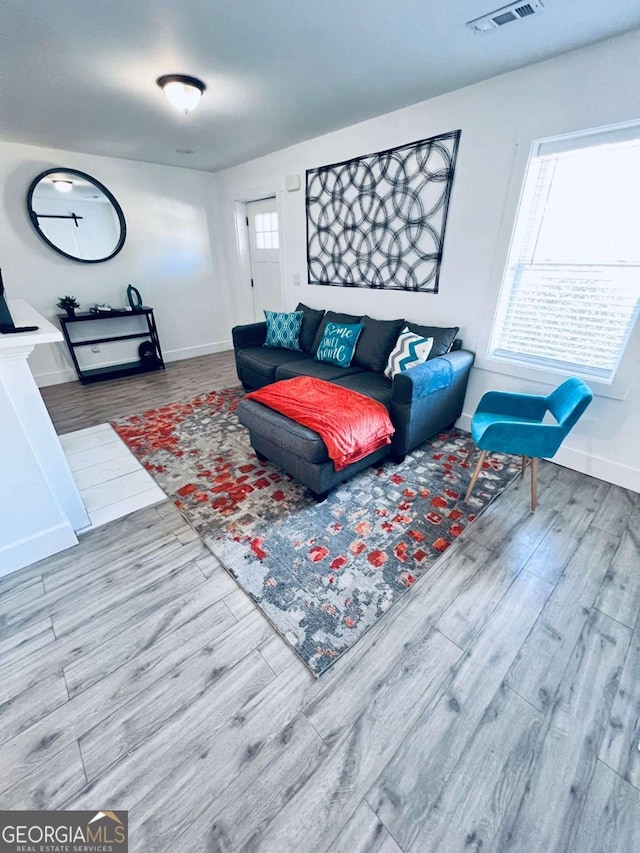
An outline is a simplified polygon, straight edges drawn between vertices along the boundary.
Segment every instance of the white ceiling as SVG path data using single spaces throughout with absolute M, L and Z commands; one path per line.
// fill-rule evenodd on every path
M 640 25 L 639 0 L 547 0 L 544 13 L 481 35 L 472 34 L 464 22 L 504 5 L 504 0 L 4 0 L 0 5 L 0 139 L 206 170 L 217 170 L 298 142 L 626 31 Z M 187 118 L 170 107 L 155 82 L 158 75 L 178 72 L 200 77 L 208 86 L 199 108 Z M 194 149 L 190 155 L 176 153 L 175 148 Z

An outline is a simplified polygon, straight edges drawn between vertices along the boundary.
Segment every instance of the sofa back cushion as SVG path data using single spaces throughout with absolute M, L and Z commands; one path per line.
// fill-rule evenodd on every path
M 348 324 L 334 323 L 326 323 L 323 337 L 319 344 L 315 358 L 320 361 L 329 363 L 346 369 L 350 366 L 358 340 L 363 328 L 363 323 Z
M 444 327 L 426 326 L 407 322 L 408 330 L 425 338 L 433 337 L 433 345 L 428 357 L 429 360 L 438 356 L 444 355 L 452 350 L 454 341 L 459 330 L 459 327 Z
M 353 363 L 365 369 L 380 373 L 384 371 L 390 354 L 404 325 L 404 320 L 376 320 L 366 315 L 361 319 L 364 326 L 356 348 Z
M 353 315 L 335 312 L 328 310 L 325 314 L 321 322 L 315 337 L 311 352 L 315 355 L 324 334 L 327 323 L 350 324 L 360 323 L 361 317 Z
M 301 328 L 299 338 L 300 348 L 307 353 L 311 353 L 316 335 L 324 315 L 324 309 L 314 309 L 309 307 L 302 303 L 298 303 L 295 311 L 302 311 L 303 315 Z

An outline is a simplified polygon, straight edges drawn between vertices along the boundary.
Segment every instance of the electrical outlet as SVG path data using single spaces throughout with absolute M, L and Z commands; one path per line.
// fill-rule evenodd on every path
M 100 346 L 98 345 L 92 345 L 91 350 L 94 353 L 99 353 L 101 350 Z
M 301 278 L 300 273 L 295 273 L 293 276 L 293 282 L 294 286 L 300 286 L 301 282 Z

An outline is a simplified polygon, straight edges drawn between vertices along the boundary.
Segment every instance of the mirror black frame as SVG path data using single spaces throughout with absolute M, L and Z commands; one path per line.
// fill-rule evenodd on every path
M 118 202 L 109 189 L 96 179 L 86 173 L 73 169 L 62 167 L 56 167 L 45 171 L 38 175 L 32 182 L 29 188 L 27 198 L 27 206 L 30 219 L 40 237 L 48 246 L 61 255 L 76 262 L 90 264 L 108 261 L 120 252 L 125 242 L 127 232 L 124 214 Z M 118 217 L 120 228 L 120 238 L 113 252 L 104 258 L 92 259 L 83 259 L 67 253 L 51 242 L 41 229 L 32 202 L 34 191 L 41 180 L 50 174 L 65 173 L 88 180 L 106 196 L 112 205 Z

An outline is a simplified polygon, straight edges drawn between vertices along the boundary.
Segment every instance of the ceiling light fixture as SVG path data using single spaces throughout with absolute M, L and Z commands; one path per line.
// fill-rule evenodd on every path
M 52 179 L 53 187 L 58 191 L 63 193 L 67 193 L 71 191 L 73 187 L 73 182 L 69 180 L 56 179 Z
M 170 104 L 178 110 L 187 114 L 194 110 L 198 106 L 202 94 L 206 88 L 205 84 L 200 80 L 194 77 L 183 75 L 172 74 L 159 77 L 156 82 L 163 91 Z

